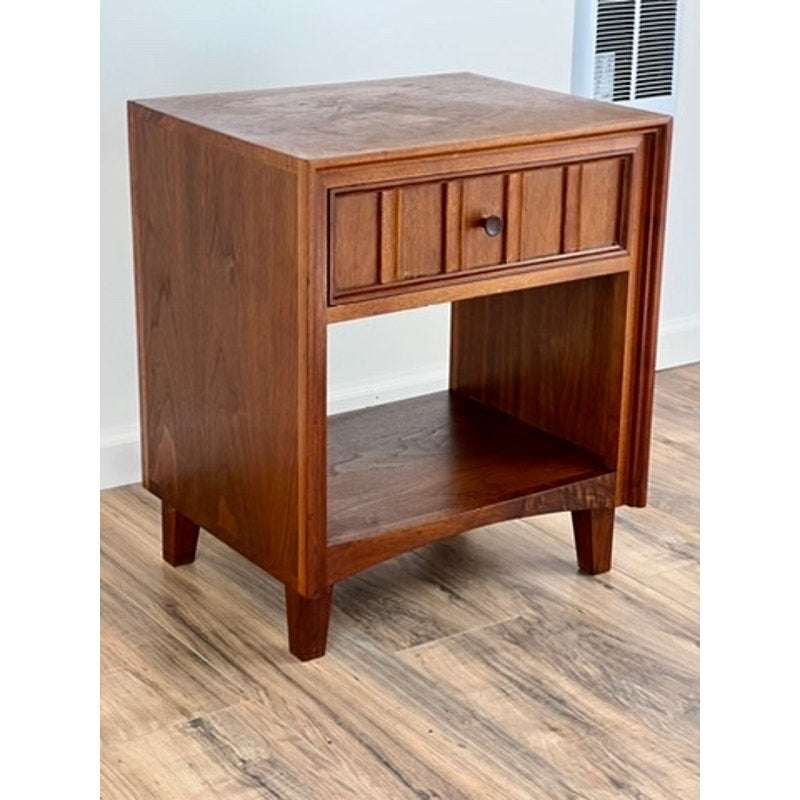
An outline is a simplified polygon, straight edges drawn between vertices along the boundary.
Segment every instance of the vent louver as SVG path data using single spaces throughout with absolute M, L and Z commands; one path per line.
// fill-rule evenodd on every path
M 599 100 L 622 101 L 667 96 L 672 94 L 676 35 L 677 0 L 598 0 L 593 83 L 593 96 Z
M 644 98 L 672 94 L 676 30 L 677 0 L 642 0 L 640 16 L 635 92 L 635 98 Z
M 635 0 L 600 0 L 598 7 L 595 59 L 594 94 L 595 99 L 621 101 L 630 99 L 633 68 L 633 59 L 635 32 Z

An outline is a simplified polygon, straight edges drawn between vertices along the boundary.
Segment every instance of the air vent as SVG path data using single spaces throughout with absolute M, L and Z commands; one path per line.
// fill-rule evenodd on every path
M 677 0 L 578 0 L 576 7 L 576 27 L 573 84 L 573 91 L 602 100 L 629 103 L 642 100 L 670 97 L 673 93 L 678 4 Z
M 672 94 L 675 52 L 677 0 L 642 0 L 640 12 L 635 89 L 634 98 L 647 98 Z

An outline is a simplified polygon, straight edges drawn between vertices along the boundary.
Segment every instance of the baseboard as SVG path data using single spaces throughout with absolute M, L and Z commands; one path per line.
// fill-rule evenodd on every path
M 335 414 L 383 403 L 391 402 L 447 388 L 448 370 L 446 364 L 420 370 L 351 382 L 333 387 L 328 396 L 328 414 Z M 141 482 L 141 456 L 138 425 L 101 431 L 100 444 L 100 469 L 101 489 Z M 661 325 L 657 357 L 657 370 L 700 361 L 700 314 L 666 321 Z
M 391 402 L 446 389 L 448 384 L 448 367 L 446 363 L 441 366 L 369 379 L 347 383 L 331 389 L 328 399 L 328 414 L 335 414 L 379 404 Z
M 142 478 L 141 469 L 141 452 L 138 426 L 127 426 L 119 428 L 108 429 L 101 431 L 100 440 L 100 488 L 103 489 L 140 482 Z
M 700 314 L 687 316 L 664 321 L 660 329 L 656 365 L 656 369 L 660 370 L 700 361 Z

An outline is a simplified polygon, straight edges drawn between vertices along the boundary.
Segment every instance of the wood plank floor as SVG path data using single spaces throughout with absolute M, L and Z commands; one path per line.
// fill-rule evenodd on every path
M 650 507 L 618 511 L 613 572 L 593 578 L 577 574 L 567 513 L 493 525 L 425 548 L 375 568 L 337 586 L 327 657 L 304 665 L 289 657 L 286 647 L 282 586 L 209 535 L 201 532 L 197 563 L 175 570 L 160 561 L 158 501 L 135 485 L 101 494 L 101 788 L 105 800 L 164 798 L 296 798 L 300 800 L 478 798 L 681 798 L 697 798 L 699 763 L 699 366 L 693 365 L 658 374 Z

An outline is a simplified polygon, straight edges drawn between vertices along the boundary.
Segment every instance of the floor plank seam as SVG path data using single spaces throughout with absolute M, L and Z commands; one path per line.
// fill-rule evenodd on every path
M 504 624 L 514 620 L 521 616 L 518 612 L 502 619 L 492 621 L 463 630 L 454 632 L 438 638 L 392 651 L 397 655 L 401 655 L 421 650 L 429 646 L 439 644 L 466 635 L 481 631 L 494 626 Z

